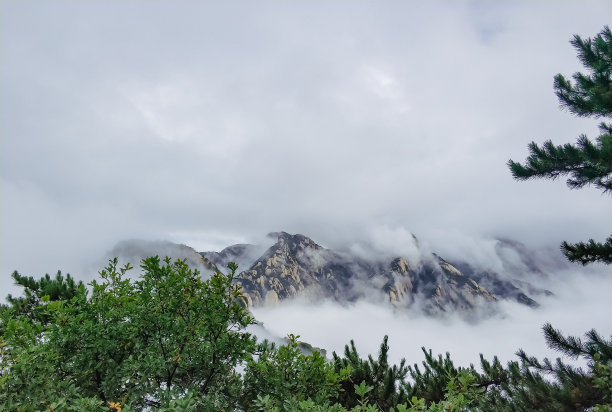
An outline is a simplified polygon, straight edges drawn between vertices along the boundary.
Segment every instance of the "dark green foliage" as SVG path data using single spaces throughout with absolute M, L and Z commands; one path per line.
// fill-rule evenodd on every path
M 422 399 L 428 404 L 440 403 L 449 398 L 449 386 L 456 385 L 457 381 L 461 384 L 464 392 L 469 391 L 471 398 L 466 400 L 472 406 L 478 403 L 485 405 L 496 405 L 503 384 L 507 381 L 508 373 L 496 356 L 491 363 L 480 355 L 482 373 L 477 372 L 473 365 L 468 368 L 456 367 L 453 362 L 448 352 L 444 355 L 433 356 L 432 351 L 421 348 L 426 358 L 422 363 L 423 372 L 417 364 L 409 368 L 410 375 L 412 382 L 412 395 Z M 466 379 L 469 380 L 469 386 L 465 385 Z
M 522 350 L 517 353 L 521 362 L 511 362 L 507 369 L 507 379 L 502 380 L 497 395 L 488 400 L 502 406 L 504 410 L 520 411 L 535 410 L 549 411 L 612 410 L 610 403 L 612 399 L 612 341 L 606 341 L 593 330 L 587 333 L 585 342 L 575 337 L 565 337 L 548 323 L 543 329 L 548 346 L 571 358 L 582 357 L 588 361 L 588 370 L 565 364 L 560 358 L 553 362 L 548 359 L 541 361 L 528 355 Z M 570 175 L 567 183 L 570 188 L 581 188 L 588 185 L 593 185 L 604 193 L 612 193 L 612 124 L 600 123 L 600 135 L 593 144 L 584 134 L 579 138 L 576 145 L 556 146 L 549 140 L 541 147 L 533 142 L 529 145 L 530 154 L 524 166 L 509 160 L 508 164 L 515 179 L 528 179 L 533 177 L 554 178 L 564 175 Z M 560 74 L 555 77 L 554 88 L 562 106 L 574 114 L 584 117 L 612 117 L 612 34 L 608 26 L 594 38 L 584 40 L 576 35 L 571 42 L 578 52 L 578 57 L 587 70 L 587 74 L 579 73 L 573 74 L 573 83 Z M 612 235 L 603 244 L 591 240 L 574 244 L 563 242 L 561 248 L 563 252 L 570 261 L 586 264 L 592 262 L 612 263 Z
M 16 271 L 11 275 L 16 285 L 23 287 L 24 296 L 14 297 L 9 294 L 7 298 L 10 308 L 14 315 L 20 315 L 28 317 L 34 317 L 43 322 L 47 322 L 49 319 L 45 317 L 45 311 L 40 307 L 48 302 L 63 300 L 69 300 L 79 293 L 85 293 L 85 287 L 80 280 L 77 284 L 74 280 L 68 273 L 65 279 L 59 270 L 54 279 L 48 274 L 36 281 L 33 277 L 22 276 Z
M 572 189 L 581 188 L 587 185 L 592 184 L 605 193 L 612 191 L 612 135 L 608 132 L 600 135 L 594 145 L 584 134 L 578 140 L 576 145 L 568 144 L 561 146 L 555 146 L 551 141 L 547 141 L 540 147 L 534 141 L 528 145 L 530 154 L 524 166 L 511 160 L 508 163 L 514 178 L 521 180 L 533 178 L 549 178 L 554 179 L 562 175 L 571 175 L 566 184 Z M 606 127 L 601 129 L 607 131 Z
M 444 358 L 440 355 L 434 357 L 431 350 L 427 351 L 423 346 L 422 350 L 426 359 L 422 362 L 423 372 L 417 364 L 408 367 L 413 383 L 413 392 L 417 397 L 425 399 L 428 402 L 440 402 L 444 397 L 449 380 L 458 376 L 462 368 L 456 368 L 450 358 L 450 354 L 447 352 Z
M 578 72 L 573 75 L 574 84 L 559 73 L 554 80 L 554 89 L 562 105 L 573 113 L 579 116 L 593 116 L 597 117 L 608 116 L 612 114 L 612 67 L 612 34 L 609 27 L 605 26 L 603 30 L 593 39 L 583 39 L 576 34 L 570 42 L 577 51 L 579 59 L 587 70 L 587 74 Z
M 576 144 L 555 145 L 549 140 L 541 146 L 533 142 L 528 145 L 529 155 L 524 165 L 510 160 L 508 165 L 515 179 L 522 180 L 534 178 L 544 178 L 555 179 L 561 176 L 569 175 L 567 185 L 573 189 L 582 188 L 591 184 L 604 193 L 612 193 L 612 125 L 604 122 L 600 124 L 600 134 L 593 143 L 584 134 L 579 137 Z M 554 85 L 555 92 L 562 106 L 574 114 L 583 117 L 612 117 L 612 34 L 608 26 L 592 39 L 583 39 L 576 34 L 570 43 L 576 48 L 579 59 L 587 70 L 586 74 L 578 72 L 573 75 L 573 83 L 560 74 L 555 76 Z M 573 245 L 563 241 L 561 249 L 570 261 L 585 264 L 592 262 L 612 263 L 612 237 L 602 244 L 590 239 L 587 243 L 581 242 Z
M 26 277 L 21 275 L 16 271 L 11 275 L 16 284 L 22 286 L 24 290 L 25 297 L 14 298 L 9 294 L 7 299 L 11 305 L 16 306 L 21 301 L 28 299 L 32 300 L 36 299 L 41 299 L 45 296 L 48 296 L 50 301 L 64 300 L 68 300 L 75 296 L 78 290 L 84 287 L 83 283 L 80 280 L 77 284 L 69 273 L 65 279 L 59 270 L 53 280 L 48 273 L 37 281 L 32 277 Z
M 570 336 L 565 338 L 559 330 L 554 329 L 549 322 L 543 328 L 545 339 L 549 347 L 563 353 L 563 355 L 576 359 L 580 357 L 584 357 L 592 361 L 596 354 L 600 362 L 606 362 L 612 361 L 612 341 L 607 341 L 600 336 L 594 329 L 586 333 L 587 340 L 583 343 L 581 339 Z
M 407 402 L 412 393 L 407 393 L 406 380 L 408 369 L 403 358 L 399 365 L 390 366 L 388 360 L 388 336 L 385 335 L 376 360 L 370 354 L 367 359 L 361 359 L 356 349 L 354 341 L 350 340 L 350 345 L 345 345 L 344 357 L 340 357 L 334 351 L 333 356 L 334 369 L 339 373 L 344 370 L 349 371 L 349 379 L 342 382 L 342 391 L 340 395 L 340 403 L 347 407 L 353 407 L 359 404 L 360 398 L 353 390 L 353 385 L 364 383 L 374 388 L 368 394 L 368 400 L 382 410 L 387 410 L 391 407 Z
M 543 329 L 548 346 L 558 351 L 564 356 L 575 359 L 581 357 L 587 360 L 587 370 L 566 364 L 559 357 L 554 362 L 546 358 L 540 361 L 534 357 L 529 356 L 522 350 L 518 350 L 519 362 L 511 362 L 508 366 L 508 381 L 504 388 L 509 397 L 508 410 L 517 411 L 539 410 L 544 411 L 582 411 L 600 405 L 610 405 L 612 386 L 596 384 L 596 380 L 601 376 L 602 365 L 612 366 L 611 360 L 612 350 L 612 340 L 608 341 L 602 338 L 593 330 L 586 334 L 586 341 L 573 337 L 565 337 L 559 331 L 554 329 L 550 324 L 546 324 Z
M 583 264 L 594 262 L 601 262 L 609 264 L 612 263 L 612 236 L 609 236 L 604 243 L 596 242 L 591 238 L 587 243 L 581 242 L 574 244 L 570 244 L 566 242 L 562 243 L 561 248 L 568 259 L 573 262 L 579 262 Z

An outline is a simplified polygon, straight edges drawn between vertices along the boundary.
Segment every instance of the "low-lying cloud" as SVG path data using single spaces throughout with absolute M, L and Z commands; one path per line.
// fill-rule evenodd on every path
M 12 270 L 37 277 L 59 269 L 87 282 L 97 275 L 118 240 L 140 238 L 152 243 L 139 254 L 174 254 L 157 240 L 183 243 L 203 252 L 238 243 L 257 243 L 262 233 L 275 230 L 306 234 L 330 249 L 344 247 L 364 256 L 390 252 L 418 261 L 433 251 L 451 262 L 462 261 L 512 277 L 522 271 L 554 292 L 537 311 L 502 301 L 505 317 L 495 315 L 475 325 L 457 319 L 431 320 L 413 311 L 401 312 L 363 300 L 349 307 L 328 303 L 315 306 L 287 302 L 277 309 L 257 308 L 256 313 L 276 334 L 297 333 L 315 345 L 338 351 L 353 336 L 363 353 L 376 351 L 383 335 L 389 333 L 392 357 L 419 361 L 422 344 L 437 351 L 450 350 L 457 361 L 476 362 L 478 352 L 492 352 L 507 360 L 518 347 L 545 352 L 539 328 L 546 320 L 578 336 L 593 325 L 605 333 L 610 326 L 609 280 L 579 276 L 583 268 L 557 266 L 559 241 L 603 240 L 612 231 L 609 224 L 610 200 L 591 188 L 570 192 L 561 181 L 514 182 L 506 166 L 507 159 L 524 160 L 529 141 L 573 142 L 582 133 L 595 137 L 597 122 L 560 111 L 551 86 L 555 73 L 569 75 L 582 69 L 568 41 L 574 33 L 591 37 L 609 23 L 610 1 L 568 2 L 360 2 L 349 7 L 339 2 L 234 3 L 230 2 L 154 2 L 144 9 L 139 2 L 36 2 L 0 1 L 0 137 L 0 292 L 17 293 L 9 277 Z M 497 238 L 514 238 L 536 252 L 548 277 L 533 273 L 516 252 L 499 250 Z M 410 233 L 419 238 L 417 249 Z
M 609 201 L 592 188 L 570 193 L 562 182 L 514 183 L 506 166 L 507 159 L 525 159 L 528 141 L 552 138 L 560 144 L 573 141 L 582 133 L 595 136 L 597 122 L 560 112 L 550 83 L 557 72 L 570 75 L 581 67 L 568 41 L 575 32 L 589 37 L 601 30 L 612 10 L 608 1 L 556 4 L 524 2 L 410 2 L 360 3 L 349 8 L 337 3 L 240 4 L 241 14 L 231 4 L 206 2 L 155 2 L 144 13 L 137 2 L 34 3 L 5 1 L 0 4 L 1 111 L 0 191 L 0 271 L 45 272 L 60 268 L 76 274 L 78 258 L 92 259 L 121 239 L 138 238 L 207 245 L 230 239 L 245 241 L 273 229 L 306 234 L 328 242 L 345 244 L 368 233 L 371 225 L 386 227 L 388 237 L 403 236 L 394 229 L 402 226 L 436 246 L 461 244 L 461 236 L 511 237 L 532 245 L 549 243 L 554 239 L 603 239 L 610 231 L 600 223 L 609 215 Z
M 468 322 L 458 315 L 452 315 L 441 318 L 428 317 L 417 311 L 407 309 L 397 310 L 389 305 L 381 305 L 363 300 L 351 305 L 341 305 L 327 301 L 314 305 L 300 301 L 284 302 L 276 307 L 259 307 L 253 309 L 255 316 L 272 333 L 282 337 L 290 333 L 301 335 L 301 339 L 313 345 L 341 353 L 349 340 L 354 339 L 361 356 L 376 354 L 384 335 L 389 335 L 390 357 L 395 364 L 403 357 L 410 363 L 419 363 L 423 360 L 421 346 L 442 354 L 448 351 L 457 365 L 468 366 L 471 362 L 479 366 L 479 353 L 490 359 L 496 354 L 503 362 L 516 359 L 515 352 L 521 347 L 534 356 L 557 358 L 559 354 L 547 348 L 540 328 L 547 322 L 567 334 L 582 336 L 593 327 L 604 336 L 612 336 L 612 308 L 609 304 L 610 288 L 609 273 L 600 270 L 598 274 L 586 274 L 575 271 L 556 274 L 549 287 L 556 295 L 540 299 L 541 308 L 533 309 L 513 302 L 503 301 L 499 303 L 499 311 L 491 316 L 485 316 L 478 322 Z

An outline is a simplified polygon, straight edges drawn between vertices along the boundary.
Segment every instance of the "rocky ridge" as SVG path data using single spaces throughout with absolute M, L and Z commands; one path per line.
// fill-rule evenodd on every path
M 496 244 L 496 252 L 501 258 L 503 275 L 498 271 L 489 269 L 483 270 L 468 262 L 450 262 L 435 254 L 422 252 L 418 258 L 381 253 L 365 253 L 324 248 L 305 235 L 276 232 L 269 235 L 272 244 L 266 249 L 260 245 L 238 244 L 227 247 L 219 252 L 197 252 L 191 247 L 170 242 L 122 241 L 110 252 L 110 256 L 118 256 L 120 260 L 138 266 L 139 259 L 153 255 L 184 259 L 204 274 L 227 267 L 227 263 L 236 261 L 240 270 L 234 281 L 242 286 L 245 303 L 250 307 L 277 304 L 282 301 L 299 298 L 313 301 L 328 299 L 341 303 L 348 303 L 363 299 L 378 303 L 387 302 L 398 308 L 415 307 L 429 314 L 455 312 L 468 313 L 483 305 L 491 310 L 499 300 L 512 300 L 531 307 L 540 306 L 536 300 L 552 293 L 544 289 L 535 287 L 532 280 L 547 277 L 540 268 L 542 256 L 536 256 L 517 242 L 501 240 Z M 414 238 L 415 244 L 418 249 L 418 241 Z
M 277 241 L 234 280 L 242 286 L 245 299 L 249 306 L 274 305 L 281 301 L 298 297 L 311 300 L 330 299 L 340 302 L 351 302 L 361 299 L 387 301 L 397 307 L 417 306 L 427 313 L 431 314 L 455 311 L 470 311 L 478 306 L 492 304 L 501 299 L 510 299 L 534 308 L 539 304 L 528 294 L 543 294 L 547 291 L 531 287 L 528 283 L 503 279 L 493 272 L 479 272 L 466 263 L 454 265 L 435 254 L 415 262 L 405 257 L 366 259 L 353 254 L 324 248 L 306 236 L 299 234 L 292 235 L 285 232 L 270 233 Z M 230 261 L 241 260 L 253 247 L 248 245 L 233 245 L 220 252 L 202 252 L 203 259 L 220 267 L 225 266 Z

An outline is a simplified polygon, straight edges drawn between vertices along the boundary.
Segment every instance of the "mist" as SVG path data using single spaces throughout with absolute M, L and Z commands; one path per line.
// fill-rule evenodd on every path
M 612 11 L 609 1 L 546 3 L 484 2 L 362 2 L 349 7 L 339 3 L 262 3 L 155 2 L 143 7 L 141 2 L 34 3 L 5 0 L 0 6 L 0 84 L 0 146 L 0 270 L 4 276 L 14 270 L 33 274 L 61 270 L 78 273 L 119 241 L 134 238 L 187 244 L 199 250 L 215 250 L 278 230 L 307 234 L 333 247 L 369 237 L 372 227 L 387 227 L 391 235 L 402 226 L 446 255 L 463 243 L 463 238 L 512 238 L 535 247 L 565 240 L 604 239 L 608 232 L 609 199 L 592 189 L 569 191 L 562 182 L 514 182 L 506 166 L 507 159 L 523 160 L 529 141 L 572 142 L 582 133 L 594 137 L 598 122 L 560 111 L 551 86 L 555 73 L 570 75 L 581 68 L 569 41 L 574 32 L 589 37 L 600 31 Z
M 278 336 L 285 336 L 290 333 L 300 335 L 300 339 L 314 346 L 326 349 L 329 356 L 333 350 L 342 355 L 346 343 L 353 339 L 361 356 L 376 355 L 384 336 L 389 335 L 390 361 L 397 364 L 403 357 L 410 364 L 421 362 L 424 358 L 421 347 L 432 350 L 434 354 L 444 354 L 448 351 L 457 366 L 479 365 L 479 356 L 481 352 L 488 360 L 497 355 L 502 362 L 517 360 L 516 351 L 522 347 L 530 355 L 555 359 L 561 355 L 546 346 L 541 328 L 547 321 L 566 334 L 581 337 L 589 330 L 595 329 L 604 337 L 612 336 L 612 308 L 609 304 L 610 286 L 609 272 L 603 271 L 581 275 L 574 271 L 555 274 L 555 281 L 550 287 L 555 296 L 538 300 L 543 305 L 535 310 L 514 302 L 502 301 L 496 313 L 483 313 L 479 322 L 466 321 L 461 314 L 450 314 L 444 317 L 431 318 L 411 309 L 396 310 L 391 305 L 382 305 L 364 300 L 348 306 L 330 302 L 312 304 L 298 301 L 284 302 L 277 307 L 263 307 L 253 308 L 253 313 L 269 332 Z
M 296 333 L 312 345 L 339 352 L 352 337 L 363 355 L 376 352 L 384 334 L 390 335 L 391 358 L 422 361 L 421 346 L 450 353 L 457 364 L 477 363 L 479 353 L 509 361 L 520 346 L 535 356 L 556 356 L 546 349 L 540 330 L 547 320 L 567 334 L 581 335 L 592 327 L 607 337 L 612 331 L 610 268 L 569 265 L 559 253 L 559 242 L 601 241 L 611 233 L 610 198 L 592 188 L 569 190 L 563 180 L 514 182 L 505 163 L 524 160 L 529 142 L 573 143 L 581 134 L 596 138 L 598 120 L 576 117 L 560 109 L 551 84 L 557 72 L 569 76 L 582 68 L 569 41 L 575 33 L 590 38 L 610 22 L 612 3 L 608 0 L 548 2 L 484 1 L 335 2 L 253 2 L 137 1 L 35 2 L 4 0 L 0 6 L 0 298 L 20 292 L 9 277 L 13 270 L 34 278 L 60 270 L 88 283 L 113 256 L 138 268 L 140 258 L 156 255 L 187 259 L 206 276 L 196 252 L 217 251 L 234 244 L 270 245 L 264 234 L 275 231 L 304 234 L 324 246 L 370 259 L 404 255 L 416 266 L 436 253 L 450 262 L 462 262 L 551 290 L 555 296 L 538 296 L 538 310 L 502 301 L 494 313 L 476 313 L 477 323 L 455 314 L 430 319 L 418 311 L 379 304 L 380 296 L 346 305 L 294 301 L 252 309 L 272 336 Z M 499 247 L 499 238 L 523 244 L 525 253 Z M 255 254 L 238 263 L 246 270 Z M 536 258 L 541 274 L 528 263 Z

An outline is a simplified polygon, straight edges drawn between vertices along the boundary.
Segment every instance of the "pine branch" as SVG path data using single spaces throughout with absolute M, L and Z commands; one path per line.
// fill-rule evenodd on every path
M 577 51 L 578 58 L 590 74 L 575 73 L 573 77 L 574 85 L 562 75 L 558 74 L 554 79 L 554 86 L 555 92 L 560 101 L 562 108 L 567 108 L 571 113 L 583 117 L 591 116 L 596 117 L 608 116 L 612 115 L 612 69 L 612 34 L 609 27 L 605 26 L 603 30 L 593 39 L 584 39 L 576 35 L 570 42 Z
M 571 175 L 567 182 L 568 186 L 573 189 L 580 188 L 592 184 L 605 193 L 612 192 L 612 135 L 607 132 L 599 136 L 595 144 L 583 135 L 578 139 L 576 145 L 568 144 L 561 146 L 555 146 L 550 140 L 545 142 L 541 147 L 533 141 L 528 147 L 530 153 L 524 165 L 511 160 L 507 163 L 514 178 L 518 180 L 527 180 L 533 178 L 544 178 L 555 179 L 563 175 Z M 599 127 L 604 131 L 608 125 L 603 125 Z
M 528 146 L 529 154 L 524 164 L 509 160 L 507 164 L 516 180 L 526 180 L 534 178 L 542 178 L 555 179 L 561 176 L 568 176 L 566 183 L 570 189 L 576 189 L 591 185 L 605 193 L 612 193 L 612 124 L 602 122 L 599 127 L 601 133 L 594 144 L 584 135 L 579 137 L 575 145 L 569 144 L 555 146 L 549 139 L 541 146 L 532 141 Z M 554 89 L 562 107 L 581 117 L 612 117 L 612 31 L 606 25 L 603 30 L 593 38 L 583 39 L 576 34 L 570 42 L 577 52 L 578 58 L 586 69 L 586 73 L 577 72 L 572 76 L 573 82 L 559 73 L 554 79 Z M 602 244 L 591 239 L 586 243 L 582 242 L 574 244 L 563 242 L 560 248 L 570 261 L 585 264 L 593 262 L 612 263 L 612 236 Z
M 551 348 L 563 353 L 565 355 L 573 358 L 577 358 L 581 355 L 585 354 L 585 349 L 580 339 L 571 336 L 567 337 L 564 337 L 559 330 L 553 328 L 550 323 L 546 323 L 543 328 L 544 335 L 547 345 Z
M 595 242 L 592 238 L 587 242 L 581 242 L 573 244 L 564 241 L 561 246 L 561 249 L 564 255 L 572 262 L 579 262 L 585 265 L 594 262 L 612 263 L 612 236 L 609 236 L 604 243 Z
M 608 362 L 612 360 L 612 339 L 609 341 L 607 341 L 600 336 L 594 329 L 593 329 L 586 333 L 588 340 L 586 344 L 586 348 L 591 356 L 592 358 L 597 352 L 600 357 L 600 361 L 604 363 Z

